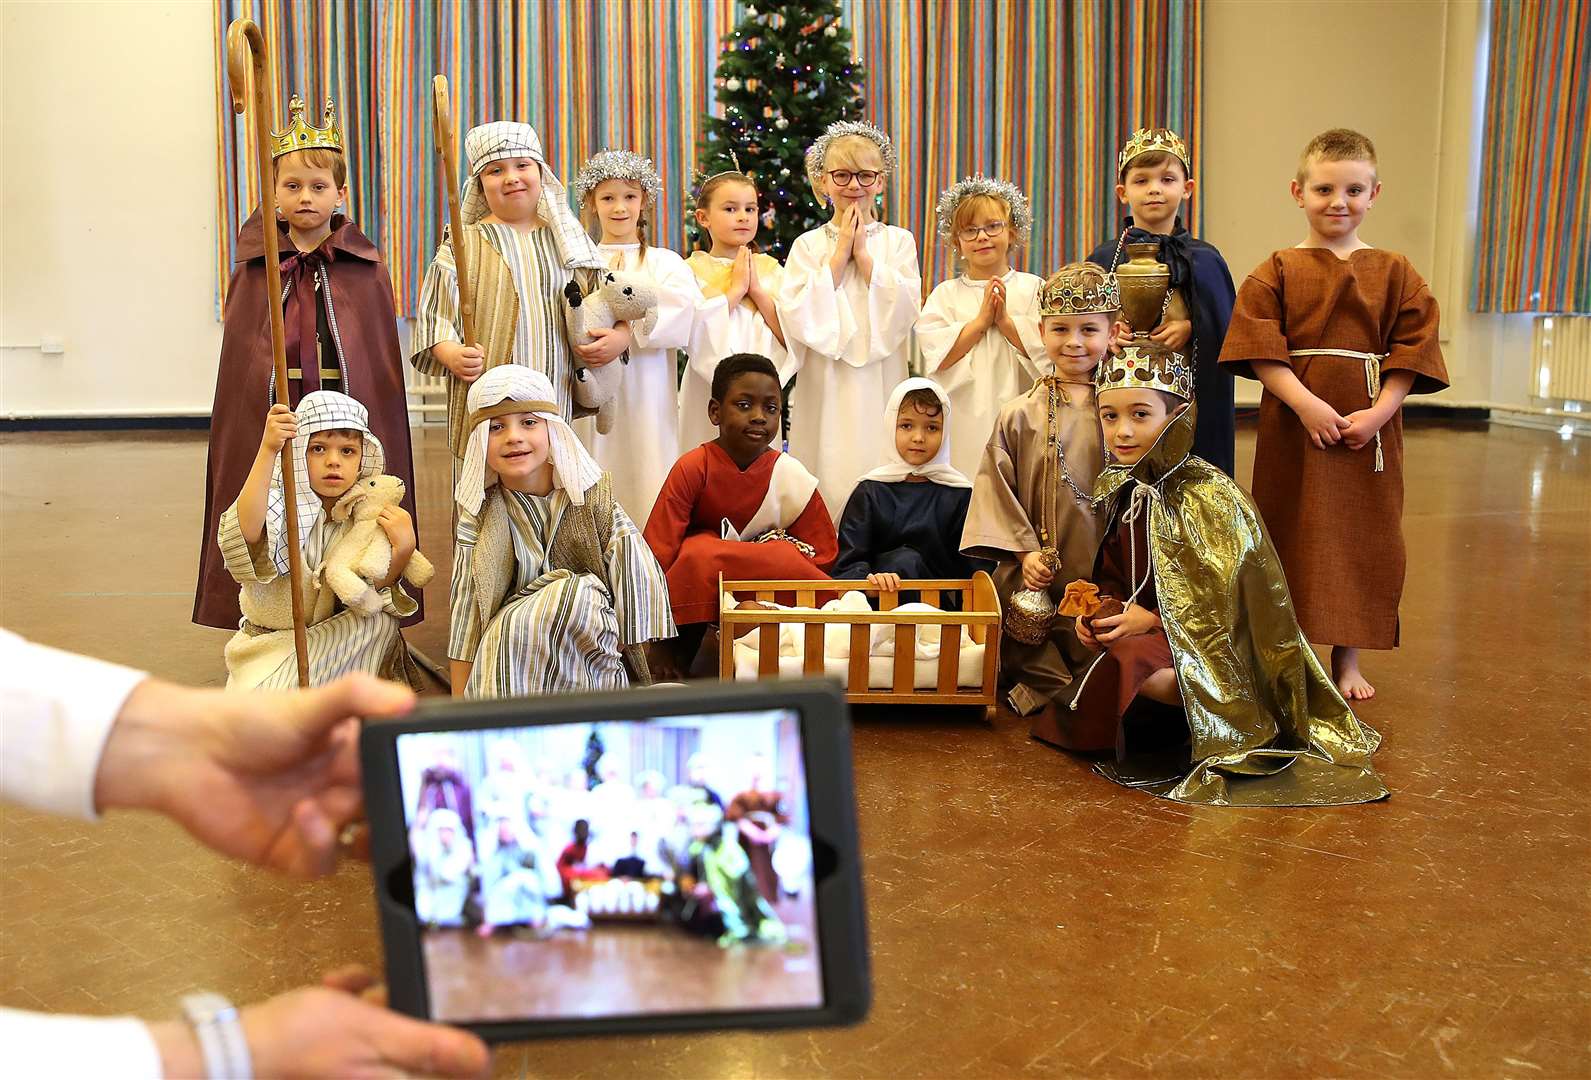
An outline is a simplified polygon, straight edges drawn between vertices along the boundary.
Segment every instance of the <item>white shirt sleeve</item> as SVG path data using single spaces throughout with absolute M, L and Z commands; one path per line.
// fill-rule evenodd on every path
M 95 1077 L 119 1080 L 159 1080 L 163 1073 L 159 1052 L 147 1025 L 132 1018 L 104 1018 L 40 1014 L 0 1008 L 0 1045 L 5 1048 L 5 1074 L 10 1077 Z
M 9 631 L 0 630 L 0 798 L 39 810 L 93 820 L 98 816 L 93 794 L 100 757 L 112 725 L 133 688 L 148 677 L 147 673 L 32 643 Z

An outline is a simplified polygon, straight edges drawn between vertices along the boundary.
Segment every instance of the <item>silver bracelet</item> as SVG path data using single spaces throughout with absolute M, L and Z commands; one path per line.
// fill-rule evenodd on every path
M 202 1052 L 207 1080 L 253 1080 L 252 1063 L 238 1010 L 223 996 L 209 992 L 201 992 L 183 997 L 181 1004 L 185 1017 L 194 1030 Z

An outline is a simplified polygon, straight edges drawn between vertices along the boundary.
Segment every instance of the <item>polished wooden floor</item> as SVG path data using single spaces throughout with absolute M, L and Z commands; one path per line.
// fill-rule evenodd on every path
M 499 1049 L 501 1076 L 810 1077 L 1184 1076 L 1583 1077 L 1591 1074 L 1591 673 L 1591 442 L 1524 430 L 1411 423 L 1406 531 L 1411 553 L 1401 651 L 1366 658 L 1381 695 L 1362 712 L 1386 737 L 1377 761 L 1394 797 L 1377 806 L 1311 811 L 1194 809 L 1157 801 L 1098 779 L 1085 764 L 1032 742 L 1011 716 L 988 726 L 961 716 L 899 713 L 859 717 L 855 749 L 877 1001 L 864 1025 L 837 1031 L 564 1041 Z M 380 962 L 368 875 L 358 866 L 311 886 L 287 883 L 210 856 L 165 822 L 122 815 L 93 828 L 7 809 L 0 818 L 0 1005 L 170 1017 L 182 992 L 205 986 L 244 1001 L 290 988 L 343 961 Z M 30 636 L 196 683 L 220 682 L 223 633 L 188 624 L 204 462 L 203 436 L 0 435 L 0 622 Z M 440 439 L 421 438 L 423 546 L 446 571 L 446 471 Z M 415 639 L 435 657 L 445 642 L 442 593 L 433 588 L 433 614 Z

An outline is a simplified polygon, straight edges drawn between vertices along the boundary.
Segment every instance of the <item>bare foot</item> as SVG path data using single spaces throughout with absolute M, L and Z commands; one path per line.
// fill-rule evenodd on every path
M 1342 696 L 1349 701 L 1366 701 L 1374 697 L 1376 692 L 1374 687 L 1363 675 L 1359 666 L 1359 652 L 1357 648 L 1335 646 L 1332 651 L 1331 662 L 1333 677 Z
M 479 937 L 483 938 L 490 938 L 495 928 L 492 924 L 483 922 L 477 927 L 476 931 Z

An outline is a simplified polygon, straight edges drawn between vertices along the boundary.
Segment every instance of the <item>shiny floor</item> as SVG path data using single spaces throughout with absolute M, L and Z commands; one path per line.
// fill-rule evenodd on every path
M 499 1049 L 501 1076 L 806 1077 L 1174 1076 L 1577 1077 L 1591 1074 L 1591 749 L 1591 618 L 1591 442 L 1524 430 L 1411 423 L 1406 531 L 1411 553 L 1401 651 L 1366 658 L 1382 694 L 1362 712 L 1387 737 L 1377 763 L 1395 795 L 1382 805 L 1319 811 L 1195 809 L 1157 801 L 1099 779 L 1082 763 L 1031 741 L 1017 720 L 896 712 L 858 717 L 855 743 L 876 998 L 867 1022 L 847 1030 L 547 1042 Z M 205 986 L 245 1001 L 290 988 L 343 961 L 380 962 L 368 875 L 355 865 L 316 885 L 289 884 L 209 855 L 164 821 L 119 815 L 94 828 L 7 809 L 0 818 L 0 1005 L 170 1017 L 182 992 Z M 25 634 L 199 684 L 220 682 L 223 633 L 188 624 L 204 457 L 203 435 L 0 434 L 0 622 Z M 446 466 L 440 438 L 422 436 L 422 547 L 446 564 Z M 440 593 L 415 641 L 439 658 L 446 634 Z

